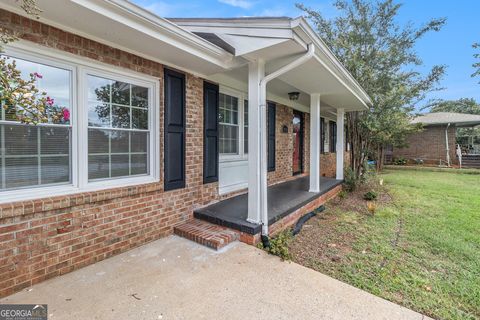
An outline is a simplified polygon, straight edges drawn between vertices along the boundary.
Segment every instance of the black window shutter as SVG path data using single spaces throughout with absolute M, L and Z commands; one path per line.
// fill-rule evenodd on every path
M 219 89 L 218 85 L 206 82 L 204 82 L 204 146 L 203 169 L 203 183 L 209 183 L 218 181 L 219 155 L 218 143 L 219 139 L 218 125 L 219 103 Z
M 336 151 L 336 134 L 337 136 L 336 122 L 332 121 L 330 121 L 330 151 L 331 153 L 335 153 Z
M 325 153 L 325 140 L 326 136 L 325 133 L 325 120 L 322 116 L 320 120 L 321 139 L 321 144 L 320 148 L 321 153 Z
M 186 120 L 185 97 L 185 75 L 171 70 L 165 69 L 164 89 L 165 91 L 164 103 L 165 107 L 164 120 L 164 187 L 166 191 L 185 187 L 185 138 Z
M 276 128 L 276 106 L 273 102 L 268 102 L 268 159 L 268 166 L 267 168 L 268 172 L 275 171 L 276 148 L 275 146 Z

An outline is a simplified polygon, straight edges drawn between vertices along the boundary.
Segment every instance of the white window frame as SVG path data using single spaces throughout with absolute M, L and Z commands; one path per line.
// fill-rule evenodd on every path
M 221 94 L 228 95 L 237 98 L 238 102 L 238 130 L 239 128 L 238 137 L 238 154 L 224 154 L 220 153 L 220 162 L 226 162 L 244 160 L 248 160 L 248 154 L 244 152 L 244 132 L 245 128 L 244 109 L 244 101 L 248 99 L 248 95 L 240 91 L 227 87 L 220 85 L 219 92 Z
M 85 192 L 156 182 L 160 181 L 160 140 L 158 109 L 160 98 L 160 92 L 159 79 L 148 75 L 97 62 L 68 53 L 48 48 L 21 40 L 5 47 L 4 55 L 39 63 L 72 71 L 71 88 L 71 105 L 70 109 L 71 117 L 70 124 L 72 129 L 71 170 L 71 183 L 56 185 L 37 186 L 5 191 L 0 191 L 0 203 L 4 203 Z M 88 114 L 86 76 L 88 74 L 96 75 L 149 88 L 149 128 L 150 132 L 149 149 L 149 175 L 120 177 L 88 182 Z

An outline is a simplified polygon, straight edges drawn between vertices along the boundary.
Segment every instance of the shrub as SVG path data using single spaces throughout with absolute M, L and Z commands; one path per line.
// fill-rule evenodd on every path
M 407 164 L 407 160 L 405 158 L 401 157 L 399 158 L 394 159 L 394 165 L 405 165 Z
M 356 177 L 355 173 L 351 167 L 349 167 L 345 170 L 345 174 L 344 181 L 345 190 L 351 192 L 355 190 L 360 182 L 358 178 Z
M 377 192 L 376 192 L 372 190 L 373 191 L 370 191 L 364 194 L 363 198 L 366 200 L 371 201 L 376 200 L 378 196 Z
M 343 190 L 338 194 L 338 195 L 340 199 L 342 199 L 346 198 L 347 194 L 347 191 Z
M 281 232 L 275 237 L 270 239 L 270 248 L 267 248 L 267 251 L 271 254 L 278 256 L 283 260 L 290 260 L 291 256 L 289 252 L 288 245 L 292 238 L 293 238 L 292 231 L 290 230 L 285 230 Z

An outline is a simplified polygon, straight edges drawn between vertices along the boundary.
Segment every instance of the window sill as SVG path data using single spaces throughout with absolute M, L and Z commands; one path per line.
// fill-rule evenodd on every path
M 0 217 L 5 218 L 64 208 L 102 201 L 144 193 L 163 190 L 163 185 L 156 179 L 152 177 L 142 177 L 131 179 L 118 179 L 118 181 L 103 181 L 100 183 L 90 183 L 88 187 L 82 188 L 75 187 L 71 185 L 66 185 L 42 188 L 37 190 L 32 189 L 18 190 L 0 193 L 1 197 L 0 202 Z

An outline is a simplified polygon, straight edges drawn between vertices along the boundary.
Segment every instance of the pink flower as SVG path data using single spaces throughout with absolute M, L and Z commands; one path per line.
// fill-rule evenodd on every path
M 63 108 L 62 112 L 64 121 L 69 121 L 70 119 L 70 112 L 67 108 Z
M 44 77 L 39 73 L 35 72 L 33 73 L 34 77 L 41 79 Z
M 49 106 L 53 106 L 54 103 L 54 99 L 53 99 L 49 97 L 47 97 L 46 100 L 46 104 Z

